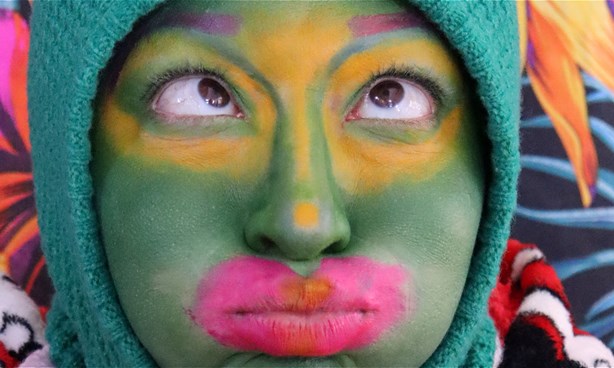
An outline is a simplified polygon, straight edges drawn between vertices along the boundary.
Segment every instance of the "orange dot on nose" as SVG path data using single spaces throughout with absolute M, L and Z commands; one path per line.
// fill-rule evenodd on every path
M 312 203 L 308 202 L 300 202 L 295 205 L 294 210 L 293 216 L 294 224 L 299 227 L 304 228 L 311 228 L 317 226 L 319 222 L 319 208 Z

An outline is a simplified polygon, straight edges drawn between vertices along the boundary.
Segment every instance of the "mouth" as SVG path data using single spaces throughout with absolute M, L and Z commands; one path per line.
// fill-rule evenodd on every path
M 354 315 L 364 318 L 370 317 L 378 312 L 377 308 L 369 305 L 365 300 L 356 300 L 350 303 L 345 303 L 337 301 L 332 301 L 328 302 L 324 301 L 319 302 L 311 300 L 308 306 L 302 299 L 279 306 L 269 299 L 258 303 L 259 307 L 239 307 L 234 309 L 230 309 L 227 313 L 236 318 L 274 318 L 285 317 L 300 320 L 315 320 L 326 317 L 340 317 Z M 308 279 L 303 282 L 308 283 Z M 316 304 L 323 304 L 318 306 Z
M 235 258 L 218 264 L 200 282 L 194 307 L 191 312 L 194 322 L 221 344 L 244 351 L 257 351 L 273 356 L 294 356 L 317 357 L 333 355 L 342 351 L 360 348 L 372 343 L 407 314 L 409 305 L 406 290 L 408 275 L 402 267 L 381 264 L 364 257 L 328 258 L 323 260 L 318 270 L 309 277 L 300 276 L 283 263 L 265 259 L 245 256 Z

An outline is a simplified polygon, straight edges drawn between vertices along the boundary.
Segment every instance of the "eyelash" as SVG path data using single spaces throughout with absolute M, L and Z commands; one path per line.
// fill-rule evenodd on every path
M 229 88 L 230 92 L 240 100 L 240 93 L 226 83 L 227 79 L 223 70 L 209 69 L 197 66 L 198 67 L 190 66 L 184 66 L 178 68 L 172 69 L 160 74 L 154 76 L 150 81 L 141 99 L 144 103 L 151 104 L 154 98 L 166 84 L 175 79 L 191 75 L 203 75 L 210 76 L 221 81 L 225 87 Z
M 352 100 L 355 100 L 366 93 L 378 80 L 386 78 L 396 78 L 408 80 L 424 88 L 432 97 L 437 109 L 445 101 L 447 94 L 444 88 L 425 70 L 417 70 L 414 68 L 394 65 L 372 73 L 362 89 L 358 91 Z M 145 103 L 150 104 L 155 96 L 159 93 L 161 88 L 171 81 L 175 79 L 190 75 L 206 75 L 211 76 L 225 82 L 228 81 L 223 70 L 208 69 L 200 66 L 189 66 L 189 65 L 166 71 L 153 77 L 147 87 L 142 99 Z M 224 86 L 229 88 L 231 93 L 240 101 L 240 94 L 231 86 L 224 82 Z M 357 103 L 353 102 L 352 106 Z
M 395 65 L 382 69 L 371 74 L 371 75 L 364 87 L 358 92 L 358 96 L 362 96 L 370 90 L 378 80 L 389 78 L 393 78 L 404 79 L 414 83 L 423 88 L 432 96 L 437 108 L 445 101 L 448 94 L 446 91 L 427 70 L 412 68 L 414 67 L 409 67 Z

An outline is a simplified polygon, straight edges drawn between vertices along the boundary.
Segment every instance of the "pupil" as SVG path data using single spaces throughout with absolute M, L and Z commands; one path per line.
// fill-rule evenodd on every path
M 372 88 L 369 93 L 369 98 L 376 106 L 384 108 L 391 108 L 397 105 L 403 99 L 404 95 L 404 90 L 402 85 L 398 82 L 391 80 L 387 80 L 379 83 Z
M 200 95 L 207 104 L 213 107 L 220 108 L 226 106 L 230 101 L 230 97 L 228 93 L 224 87 L 220 83 L 213 79 L 207 78 L 203 78 L 198 85 L 198 91 Z

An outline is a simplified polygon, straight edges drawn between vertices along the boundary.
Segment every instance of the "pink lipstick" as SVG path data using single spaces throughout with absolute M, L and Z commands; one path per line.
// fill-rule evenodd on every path
M 245 351 L 257 351 L 274 356 L 328 356 L 343 351 L 364 347 L 376 341 L 385 332 L 405 317 L 409 311 L 409 273 L 399 265 L 389 265 L 377 262 L 365 257 L 331 258 L 323 259 L 318 269 L 308 277 L 298 275 L 286 265 L 280 262 L 251 256 L 242 256 L 230 259 L 217 265 L 200 280 L 191 317 L 200 327 L 221 344 Z

